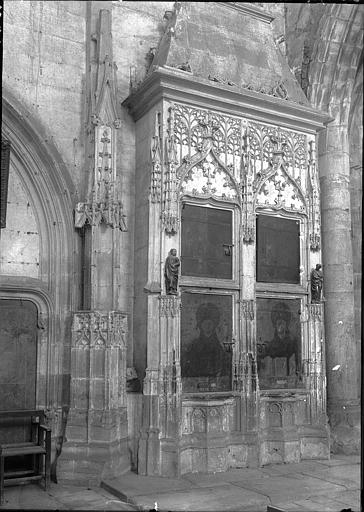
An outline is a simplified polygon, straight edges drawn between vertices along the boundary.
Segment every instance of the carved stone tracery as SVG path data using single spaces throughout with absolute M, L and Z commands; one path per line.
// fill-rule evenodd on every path
M 78 312 L 74 314 L 72 329 L 72 346 L 76 348 L 88 349 L 93 348 L 97 349 L 109 347 L 115 347 L 126 348 L 128 329 L 128 319 L 124 312 L 113 311 L 106 313 L 94 311 L 91 312 Z
M 174 152 L 177 171 L 173 184 L 178 186 L 181 194 L 199 198 L 214 197 L 221 200 L 238 202 L 242 208 L 241 225 L 243 242 L 252 244 L 255 240 L 255 207 L 289 211 L 307 215 L 315 224 L 316 233 L 310 238 L 317 241 L 319 225 L 317 205 L 318 189 L 317 177 L 313 171 L 312 149 L 309 156 L 308 136 L 305 134 L 248 120 L 175 103 L 173 107 L 173 127 L 169 127 L 169 134 L 174 131 Z M 165 218 L 164 222 L 173 226 L 177 223 L 175 216 L 170 217 L 164 213 Z M 170 188 L 171 179 L 166 179 L 166 189 Z M 307 170 L 310 165 L 311 171 L 310 179 Z

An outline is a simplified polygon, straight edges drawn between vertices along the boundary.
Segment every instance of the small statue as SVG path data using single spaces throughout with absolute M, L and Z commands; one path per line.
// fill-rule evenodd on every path
M 164 272 L 166 291 L 166 295 L 177 295 L 178 276 L 180 264 L 180 260 L 177 256 L 177 252 L 176 249 L 171 249 L 167 258 L 165 262 Z
M 319 264 L 317 264 L 315 270 L 314 268 L 311 272 L 311 303 L 315 304 L 319 304 L 321 302 L 321 298 L 323 283 L 323 274 L 321 270 L 322 266 Z

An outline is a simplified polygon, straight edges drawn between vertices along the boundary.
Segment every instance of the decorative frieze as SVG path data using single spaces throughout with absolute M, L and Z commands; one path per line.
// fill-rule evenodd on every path
M 90 312 L 78 312 L 74 314 L 72 329 L 72 346 L 76 348 L 91 349 L 101 349 L 109 347 L 115 347 L 126 348 L 128 331 L 128 320 L 126 314 L 118 311 L 113 311 L 106 313 L 102 313 L 95 311 Z
M 247 84 L 242 84 L 242 88 L 252 91 L 276 97 L 282 99 L 289 100 L 288 92 L 283 82 L 279 81 L 274 84 L 276 85 L 270 87 L 264 86 L 260 86 L 249 83 Z
M 108 226 L 123 231 L 127 231 L 126 219 L 126 215 L 121 201 L 109 201 L 103 202 L 77 203 L 75 211 L 75 228 L 82 228 L 87 222 L 92 226 L 98 226 L 103 222 Z

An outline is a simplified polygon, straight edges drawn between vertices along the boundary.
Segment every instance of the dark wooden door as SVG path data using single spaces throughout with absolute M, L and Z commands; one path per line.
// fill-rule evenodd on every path
M 185 204 L 182 211 L 181 270 L 182 275 L 196 277 L 204 277 L 222 279 L 232 279 L 232 212 L 228 210 L 217 209 Z

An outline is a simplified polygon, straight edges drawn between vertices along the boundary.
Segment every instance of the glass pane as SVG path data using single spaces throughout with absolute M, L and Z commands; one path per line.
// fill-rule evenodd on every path
M 288 283 L 299 284 L 300 251 L 299 238 L 299 221 L 274 217 L 259 215 L 257 218 L 257 282 Z
M 284 388 L 296 388 L 302 386 L 301 367 L 301 335 L 300 312 L 300 299 L 269 299 L 257 298 L 257 352 L 259 384 L 261 389 Z
M 232 354 L 225 349 L 223 341 L 231 341 L 232 333 L 232 300 L 231 296 L 192 293 L 182 292 L 181 324 L 181 369 L 183 392 L 222 391 L 231 390 L 231 374 Z
M 182 212 L 181 274 L 186 276 L 218 278 L 232 279 L 232 212 L 227 210 L 222 210 L 213 208 L 209 208 L 184 204 Z

